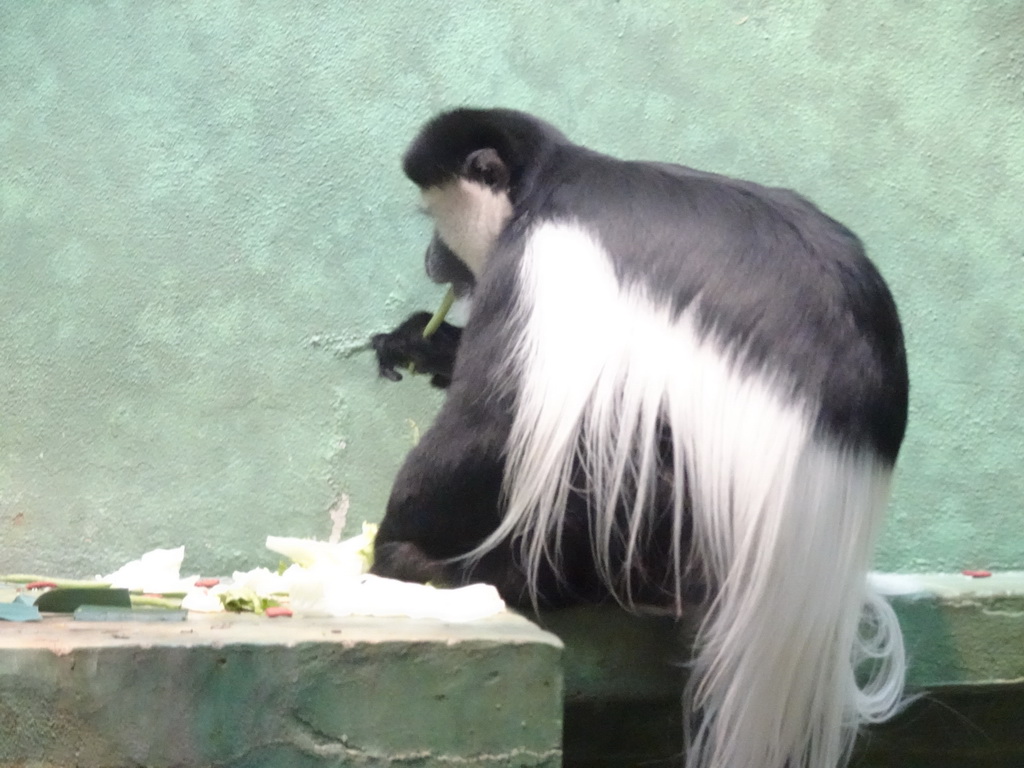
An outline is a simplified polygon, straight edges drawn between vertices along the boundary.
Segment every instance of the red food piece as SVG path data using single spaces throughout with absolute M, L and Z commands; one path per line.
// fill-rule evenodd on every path
M 962 570 L 963 575 L 968 576 L 974 578 L 987 578 L 992 576 L 992 572 L 985 570 Z
M 194 586 L 198 587 L 207 588 L 215 586 L 220 583 L 220 578 L 201 578 L 196 581 Z
M 280 617 L 291 617 L 293 614 L 291 609 L 285 606 L 271 606 L 265 609 L 266 616 L 271 618 Z
M 34 581 L 24 585 L 24 588 L 28 590 L 50 588 L 56 588 L 58 587 L 57 583 L 50 581 Z

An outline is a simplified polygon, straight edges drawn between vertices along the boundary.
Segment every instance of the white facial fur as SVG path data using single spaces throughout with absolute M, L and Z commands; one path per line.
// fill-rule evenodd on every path
M 512 214 L 512 206 L 506 193 L 495 191 L 486 185 L 464 179 L 458 179 L 441 186 L 428 188 L 422 192 L 422 200 L 427 212 L 434 219 L 437 233 L 441 239 L 466 265 L 475 277 L 479 277 L 488 256 L 498 236 Z

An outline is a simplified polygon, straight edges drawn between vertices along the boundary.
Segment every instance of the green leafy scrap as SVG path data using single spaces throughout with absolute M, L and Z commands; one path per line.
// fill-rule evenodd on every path
M 241 613 L 251 612 L 252 613 L 264 613 L 268 607 L 276 607 L 282 604 L 281 601 L 271 597 L 262 597 L 258 595 L 233 595 L 229 593 L 220 595 L 221 601 L 226 611 Z

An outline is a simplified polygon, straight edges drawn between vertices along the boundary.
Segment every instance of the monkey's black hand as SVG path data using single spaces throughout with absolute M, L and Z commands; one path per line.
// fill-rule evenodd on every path
M 402 375 L 395 369 L 402 368 L 410 369 L 416 373 L 431 374 L 431 385 L 445 389 L 450 383 L 456 355 L 461 337 L 462 329 L 445 322 L 428 338 L 423 338 L 423 331 L 432 316 L 429 312 L 417 312 L 412 315 L 392 332 L 374 335 L 371 339 L 371 345 L 376 353 L 380 375 L 392 381 L 401 381 Z

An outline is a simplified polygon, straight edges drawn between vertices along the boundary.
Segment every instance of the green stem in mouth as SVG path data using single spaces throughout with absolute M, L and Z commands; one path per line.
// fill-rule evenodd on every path
M 455 300 L 455 296 L 453 288 L 449 287 L 440 305 L 423 330 L 423 337 L 428 338 L 435 333 L 442 323 Z

